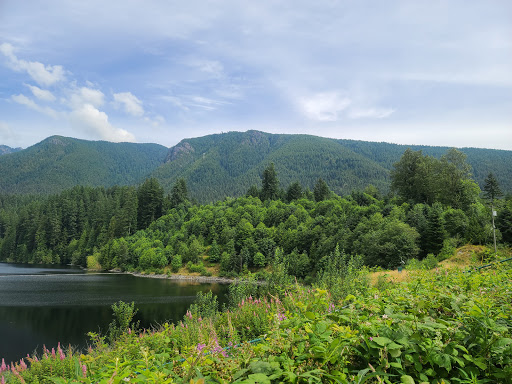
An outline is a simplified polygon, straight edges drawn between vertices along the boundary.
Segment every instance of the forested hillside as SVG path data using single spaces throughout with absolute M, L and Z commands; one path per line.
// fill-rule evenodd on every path
M 312 278 L 330 266 L 348 262 L 394 268 L 411 259 L 435 258 L 448 254 L 461 243 L 484 244 L 492 240 L 490 201 L 482 198 L 480 188 L 471 178 L 464 153 L 450 149 L 439 160 L 408 149 L 395 165 L 391 174 L 393 196 L 383 194 L 373 186 L 341 197 L 330 191 L 327 183 L 319 178 L 311 192 L 296 182 L 285 191 L 278 189 L 280 175 L 273 163 L 263 170 L 261 187 L 252 186 L 246 196 L 203 205 L 193 204 L 188 198 L 185 179 L 178 180 L 167 197 L 156 179 L 148 179 L 140 187 L 88 188 L 80 187 L 46 198 L 39 198 L 27 204 L 28 198 L 0 197 L 0 260 L 31 262 L 58 262 L 85 265 L 88 256 L 106 269 L 178 271 L 185 266 L 191 272 L 207 273 L 205 262 L 222 274 L 232 275 L 242 273 L 248 269 L 259 270 L 279 259 L 284 263 L 289 274 L 301 278 Z M 498 242 L 512 243 L 512 198 L 501 199 L 497 180 L 488 176 L 484 196 L 491 196 L 497 215 Z
M 2 155 L 16 152 L 21 150 L 23 148 L 12 148 L 8 146 L 4 145 L 0 145 L 0 155 Z
M 298 182 L 306 189 L 312 190 L 319 177 L 326 181 L 332 191 L 340 195 L 350 194 L 353 190 L 361 190 L 371 184 L 385 194 L 390 188 L 389 172 L 407 148 L 439 159 L 449 148 L 440 147 L 410 146 L 359 141 L 330 139 L 315 136 L 272 134 L 256 131 L 217 134 L 183 140 L 171 149 L 155 144 L 93 142 L 55 136 L 24 150 L 0 157 L 0 193 L 33 193 L 44 194 L 57 193 L 77 185 L 109 187 L 115 185 L 137 185 L 150 175 L 158 180 L 166 192 L 170 192 L 171 188 L 178 179 L 185 178 L 191 198 L 201 202 L 211 202 L 228 197 L 242 196 L 251 186 L 260 184 L 262 171 L 272 162 L 280 176 L 280 188 L 287 189 L 293 182 Z M 482 187 L 488 173 L 493 172 L 500 181 L 503 192 L 512 192 L 512 151 L 469 148 L 460 149 L 467 155 L 467 163 L 472 166 L 473 179 Z
M 355 190 L 362 190 L 371 183 L 385 193 L 390 187 L 389 172 L 407 148 L 422 150 L 424 154 L 438 158 L 449 149 L 443 147 L 411 146 L 348 140 L 338 140 L 306 135 L 294 135 L 270 134 L 257 131 L 231 132 L 184 140 L 169 150 L 166 162 L 153 173 L 167 191 L 178 178 L 185 178 L 192 196 L 201 202 L 214 201 L 227 196 L 240 196 L 252 185 L 259 184 L 262 171 L 272 161 L 280 177 L 280 186 L 285 189 L 296 180 L 304 187 L 312 189 L 319 177 L 325 180 L 334 192 L 341 195 L 348 194 Z M 467 162 L 472 166 L 474 178 L 481 187 L 488 173 L 493 172 L 501 182 L 503 190 L 512 193 L 512 171 L 508 165 L 512 163 L 512 151 L 466 148 L 461 151 L 467 155 Z
M 53 136 L 27 149 L 0 157 L 0 193 L 28 193 L 47 194 L 59 192 L 77 185 L 92 186 L 134 185 L 143 181 L 151 171 L 155 169 L 162 162 L 166 155 L 167 147 L 155 144 L 113 143 L 102 141 L 89 141 L 57 136 Z

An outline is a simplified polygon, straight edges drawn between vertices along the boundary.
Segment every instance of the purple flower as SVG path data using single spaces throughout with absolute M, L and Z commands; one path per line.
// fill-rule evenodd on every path
M 6 366 L 4 358 L 2 358 L 2 363 L 0 367 L 0 373 L 7 370 L 7 366 Z
M 86 377 L 87 372 L 87 368 L 85 364 L 83 365 L 82 366 L 82 371 L 83 377 Z
M 372 341 L 373 341 L 373 337 L 369 337 L 369 340 Z
M 206 344 L 203 344 L 199 343 L 196 348 L 197 348 L 198 352 L 200 352 L 201 354 L 202 350 L 206 347 Z
M 5 379 L 3 375 L 1 378 L 1 384 L 5 384 Z

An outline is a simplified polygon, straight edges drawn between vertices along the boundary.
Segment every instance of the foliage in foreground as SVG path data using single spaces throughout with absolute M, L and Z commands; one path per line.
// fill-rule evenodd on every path
M 469 273 L 442 270 L 410 272 L 411 278 L 408 282 L 379 284 L 379 288 L 368 288 L 364 282 L 352 285 L 354 291 L 341 300 L 335 300 L 327 290 L 306 288 L 290 284 L 280 297 L 269 295 L 260 298 L 246 297 L 227 311 L 220 313 L 203 296 L 178 325 L 164 324 L 159 331 L 136 333 L 129 329 L 110 344 L 105 343 L 104 338 L 95 335 L 94 349 L 80 356 L 71 350 L 52 354 L 48 351 L 39 360 L 31 359 L 31 367 L 27 369 L 22 361 L 3 374 L 7 383 L 182 383 L 186 382 L 289 383 L 422 383 L 512 383 L 512 271 L 498 268 Z

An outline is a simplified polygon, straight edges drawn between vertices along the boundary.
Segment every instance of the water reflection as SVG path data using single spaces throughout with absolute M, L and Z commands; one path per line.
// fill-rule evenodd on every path
M 64 346 L 69 344 L 83 348 L 87 346 L 87 331 L 105 331 L 112 318 L 111 304 L 120 300 L 128 302 L 134 301 L 139 310 L 136 320 L 140 320 L 142 326 L 147 328 L 152 324 L 160 324 L 167 320 L 174 322 L 181 319 L 199 291 L 207 291 L 211 289 L 223 303 L 227 286 L 218 284 L 203 284 L 184 282 L 179 282 L 163 279 L 138 278 L 130 275 L 110 274 L 88 274 L 72 268 L 50 268 L 14 266 L 0 263 L 0 358 L 4 357 L 8 361 L 18 359 L 37 349 L 40 353 L 43 344 L 51 348 L 60 341 Z

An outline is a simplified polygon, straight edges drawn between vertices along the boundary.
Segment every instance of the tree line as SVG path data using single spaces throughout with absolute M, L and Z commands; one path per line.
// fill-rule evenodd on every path
M 422 259 L 431 253 L 437 257 L 450 254 L 457 245 L 465 243 L 482 244 L 492 240 L 490 199 L 499 212 L 496 221 L 498 237 L 501 242 L 512 243 L 512 196 L 502 199 L 497 180 L 491 175 L 487 178 L 483 197 L 478 186 L 472 179 L 464 155 L 454 149 L 439 159 L 408 150 L 394 166 L 391 176 L 393 193 L 382 195 L 377 188 L 370 186 L 342 197 L 333 193 L 324 180 L 319 178 L 311 192 L 297 181 L 282 189 L 273 163 L 263 171 L 261 187 L 252 186 L 243 197 L 226 199 L 212 204 L 194 204 L 189 200 L 186 182 L 182 179 L 177 181 L 167 197 L 156 179 L 148 179 L 138 187 L 89 188 L 77 187 L 54 196 L 30 200 L 9 196 L 0 196 L 0 259 L 21 262 L 71 263 L 86 266 L 89 255 L 105 269 L 160 271 L 177 271 L 186 266 L 191 271 L 205 272 L 205 265 L 216 267 L 220 274 L 233 276 L 249 270 L 258 271 L 279 259 L 288 274 L 305 279 L 327 270 L 333 259 L 356 257 L 365 265 L 393 268 L 412 258 Z

